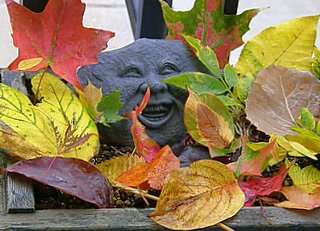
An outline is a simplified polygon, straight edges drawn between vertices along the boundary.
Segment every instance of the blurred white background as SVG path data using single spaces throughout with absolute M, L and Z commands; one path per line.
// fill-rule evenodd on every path
M 247 9 L 254 8 L 265 9 L 257 15 L 252 21 L 250 25 L 251 30 L 244 35 L 244 40 L 247 41 L 269 26 L 273 26 L 291 19 L 309 15 L 313 15 L 320 14 L 320 0 L 243 0 L 239 0 L 238 14 Z M 110 41 L 108 49 L 116 49 L 133 42 L 132 32 L 129 19 L 125 5 L 125 0 L 81 0 L 87 4 L 84 21 L 85 26 L 105 29 L 116 32 L 116 36 Z M 0 0 L 0 67 L 7 67 L 10 63 L 17 55 L 17 51 L 12 44 L 11 35 L 10 36 L 11 31 L 8 17 L 5 5 L 4 0 Z M 176 10 L 188 10 L 192 8 L 194 0 L 173 0 L 173 8 Z M 240 53 L 241 47 L 232 53 L 230 62 L 234 64 L 237 60 Z M 320 26 L 318 26 L 318 33 L 316 45 L 320 48 Z

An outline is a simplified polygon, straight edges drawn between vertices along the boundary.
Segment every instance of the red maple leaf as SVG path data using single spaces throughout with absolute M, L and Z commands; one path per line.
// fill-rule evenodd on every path
M 18 70 L 18 66 L 21 61 L 36 58 L 44 58 L 39 64 L 25 71 L 36 71 L 50 66 L 55 73 L 77 88 L 82 89 L 76 74 L 76 69 L 80 66 L 88 65 L 97 63 L 97 55 L 107 47 L 107 42 L 114 36 L 113 32 L 88 28 L 83 28 L 82 22 L 85 6 L 80 0 L 50 0 L 42 13 L 35 13 L 11 0 L 6 0 L 7 7 L 9 12 L 13 35 L 14 44 L 19 50 L 19 56 L 9 65 L 9 70 Z
M 150 163 L 153 160 L 160 150 L 160 148 L 158 144 L 146 134 L 145 129 L 145 127 L 139 122 L 138 117 L 142 112 L 147 105 L 148 102 L 150 98 L 150 88 L 148 88 L 144 97 L 140 105 L 135 107 L 135 110 L 128 114 L 124 115 L 124 117 L 129 118 L 132 120 L 132 125 L 130 129 L 136 149 L 138 155 L 144 158 L 146 162 Z
M 168 5 L 161 1 L 164 18 L 168 29 L 168 34 L 167 39 L 184 40 L 182 34 L 191 36 L 200 40 L 202 44 L 210 46 L 215 52 L 221 68 L 223 68 L 228 62 L 230 52 L 243 44 L 242 36 L 249 30 L 248 24 L 251 20 L 260 10 L 254 9 L 248 10 L 239 15 L 224 15 L 224 1 L 220 0 L 196 0 L 193 7 L 190 11 L 173 11 Z
M 287 170 L 284 164 L 279 171 L 278 173 L 271 177 L 265 178 L 259 177 L 255 177 L 251 178 L 245 182 L 239 182 L 239 185 L 244 193 L 246 197 L 245 206 L 252 206 L 254 202 L 255 202 L 257 197 L 262 196 L 268 196 L 273 192 L 280 191 L 282 187 L 282 184 L 288 172 L 290 167 Z

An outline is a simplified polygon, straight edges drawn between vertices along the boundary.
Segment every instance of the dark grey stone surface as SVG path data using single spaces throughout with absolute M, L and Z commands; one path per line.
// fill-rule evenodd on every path
M 148 86 L 151 90 L 151 97 L 147 107 L 139 118 L 140 122 L 146 127 L 147 134 L 162 146 L 166 144 L 172 145 L 180 141 L 186 136 L 186 132 L 183 121 L 183 110 L 187 95 L 186 91 L 162 83 L 161 80 L 183 73 L 197 71 L 208 72 L 206 68 L 193 56 L 188 48 L 179 41 L 158 40 L 150 39 L 140 39 L 135 42 L 127 46 L 117 50 L 103 53 L 99 56 L 99 64 L 82 67 L 78 72 L 79 79 L 82 85 L 86 85 L 90 81 L 97 87 L 102 88 L 105 95 L 121 88 L 122 94 L 121 100 L 126 103 L 121 110 L 121 114 L 129 113 L 133 110 L 134 106 L 140 103 Z M 125 146 L 132 145 L 132 141 L 130 130 L 131 122 L 128 120 L 124 120 L 111 125 L 111 128 L 99 127 L 105 143 Z

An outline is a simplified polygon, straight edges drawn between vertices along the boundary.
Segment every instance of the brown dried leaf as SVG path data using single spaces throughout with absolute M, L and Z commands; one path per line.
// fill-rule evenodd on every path
M 295 186 L 291 186 L 289 187 L 283 187 L 281 191 L 279 192 L 283 193 L 288 200 L 280 203 L 275 204 L 276 206 L 284 208 L 300 209 L 309 210 L 316 209 L 314 208 L 320 207 L 320 188 L 316 189 L 313 193 L 308 193 L 299 188 Z
M 319 105 L 320 99 L 320 82 L 313 75 L 308 72 L 301 71 L 275 66 L 271 66 L 258 74 L 250 92 L 246 104 L 246 108 L 247 118 L 260 130 L 266 133 L 270 133 L 283 136 L 296 133 L 289 129 L 294 125 L 294 121 L 299 118 L 301 108 L 306 107 L 315 117 L 320 118 L 320 109 Z

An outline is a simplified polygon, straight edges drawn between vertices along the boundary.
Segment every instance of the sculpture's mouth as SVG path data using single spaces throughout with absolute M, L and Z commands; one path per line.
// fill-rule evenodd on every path
M 151 129 L 155 129 L 159 128 L 165 124 L 170 120 L 174 113 L 174 107 L 173 103 L 163 103 L 161 104 L 148 104 L 139 117 L 140 122 L 146 127 Z

